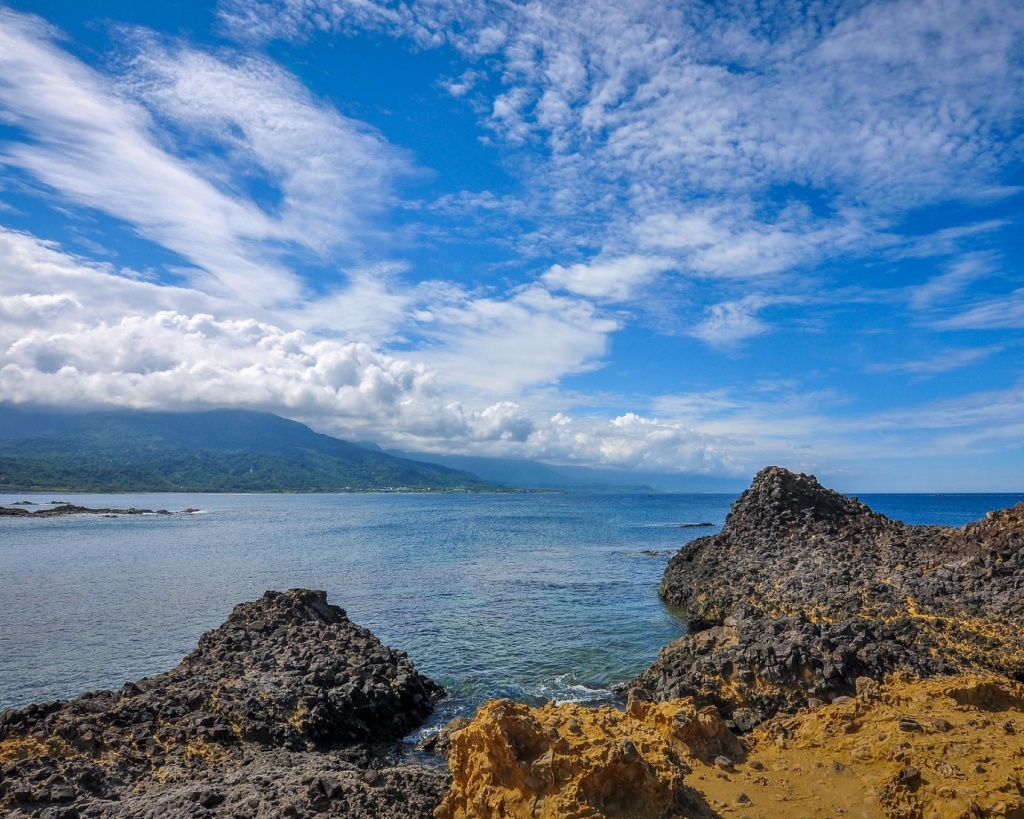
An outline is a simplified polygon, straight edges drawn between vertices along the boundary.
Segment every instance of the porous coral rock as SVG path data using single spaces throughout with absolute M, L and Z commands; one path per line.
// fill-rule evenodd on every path
M 453 734 L 448 755 L 455 779 L 436 819 L 532 818 L 571 819 L 745 816 L 754 819 L 818 819 L 831 816 L 864 819 L 1022 819 L 1024 815 L 1024 685 L 995 675 L 961 675 L 923 680 L 894 675 L 882 684 L 863 679 L 858 693 L 839 702 L 771 719 L 740 741 L 731 735 L 714 707 L 698 708 L 688 699 L 654 703 L 631 697 L 625 712 L 568 705 L 532 708 L 503 699 L 485 704 L 470 725 Z
M 693 778 L 688 782 L 713 802 L 725 802 L 740 790 L 751 800 L 742 811 L 752 819 L 815 819 L 822 816 L 855 816 L 882 819 L 973 819 L 980 817 L 1024 817 L 1024 685 L 995 675 L 962 675 L 921 680 L 896 675 L 883 684 L 861 685 L 862 692 L 842 702 L 767 721 L 745 738 L 752 746 L 746 764 L 732 781 Z
M 473 722 L 452 735 L 447 755 L 453 775 L 452 787 L 435 815 L 440 819 L 483 819 L 487 817 L 566 819 L 691 817 L 698 819 L 715 815 L 683 779 L 697 766 L 712 769 L 716 759 L 728 753 L 731 760 L 741 760 L 744 751 L 714 708 L 697 709 L 690 700 L 654 703 L 631 699 L 625 713 L 609 707 L 592 709 L 572 704 L 534 708 L 507 700 L 490 701 L 480 708 Z

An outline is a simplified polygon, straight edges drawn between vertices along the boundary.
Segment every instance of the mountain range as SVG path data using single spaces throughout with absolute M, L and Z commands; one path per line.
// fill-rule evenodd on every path
M 0 488 L 103 492 L 161 491 L 169 492 L 407 491 L 504 491 L 508 490 L 460 469 L 400 457 L 321 434 L 300 423 L 266 413 L 225 409 L 191 413 L 121 411 L 68 414 L 0 406 Z
M 162 491 L 217 492 L 374 491 L 507 491 L 514 489 L 601 492 L 736 492 L 740 488 L 735 479 L 548 464 L 527 459 L 386 450 L 374 443 L 346 441 L 313 431 L 303 424 L 268 413 L 231 409 L 196 412 L 173 412 L 126 410 L 70 413 L 0 404 L 0 490 L 30 489 L 96 492 Z

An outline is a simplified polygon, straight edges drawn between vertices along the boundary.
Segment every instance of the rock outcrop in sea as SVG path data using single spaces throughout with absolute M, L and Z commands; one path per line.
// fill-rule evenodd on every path
M 14 517 L 33 520 L 57 517 L 64 517 L 78 515 L 101 515 L 107 517 L 116 517 L 122 515 L 171 515 L 176 513 L 164 509 L 154 510 L 134 507 L 126 509 L 110 508 L 90 508 L 64 502 L 58 502 L 38 510 L 32 511 L 22 507 L 35 504 L 31 502 L 22 501 L 14 503 L 10 506 L 0 506 L 0 517 Z M 200 510 L 191 508 L 183 510 L 179 514 L 193 514 Z
M 762 470 L 735 504 L 721 532 L 686 545 L 668 564 L 659 592 L 664 600 L 683 608 L 691 631 L 662 650 L 656 663 L 635 682 L 661 700 L 692 695 L 699 703 L 715 705 L 743 731 L 776 714 L 855 693 L 858 677 L 880 681 L 897 671 L 923 677 L 969 671 L 991 672 L 1024 681 L 1024 504 L 989 514 L 984 520 L 959 528 L 909 525 L 888 519 L 857 500 L 823 488 L 814 477 L 772 467 Z
M 395 764 L 379 747 L 403 737 L 426 719 L 443 690 L 418 672 L 405 654 L 382 645 L 371 632 L 351 622 L 342 609 L 327 602 L 326 592 L 295 589 L 284 593 L 268 592 L 259 600 L 237 605 L 223 626 L 202 635 L 197 647 L 175 670 L 110 691 L 93 692 L 74 699 L 9 710 L 0 715 L 0 813 L 60 819 L 92 817 L 200 817 L 214 814 L 237 817 L 429 817 L 448 787 L 444 768 Z

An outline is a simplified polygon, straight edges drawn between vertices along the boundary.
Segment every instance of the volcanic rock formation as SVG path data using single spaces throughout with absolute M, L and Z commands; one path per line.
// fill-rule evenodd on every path
M 662 700 L 691 695 L 701 704 L 715 704 L 743 731 L 780 712 L 854 693 L 858 677 L 880 680 L 898 670 L 923 677 L 973 670 L 994 672 L 1024 681 L 1024 612 L 1020 604 L 1024 580 L 1024 504 L 989 514 L 987 518 L 960 528 L 909 525 L 887 519 L 856 500 L 823 488 L 815 478 L 770 466 L 756 476 L 751 487 L 736 501 L 721 533 L 688 543 L 669 563 L 659 592 L 664 600 L 683 608 L 692 631 L 662 649 L 657 662 L 635 682 Z
M 446 789 L 447 777 L 442 769 L 396 765 L 374 747 L 400 738 L 423 722 L 443 690 L 416 671 L 406 654 L 384 647 L 369 631 L 352 623 L 341 608 L 327 603 L 325 591 L 267 592 L 260 600 L 236 606 L 224 625 L 202 636 L 196 649 L 171 672 L 125 685 L 121 690 L 89 693 L 75 699 L 13 709 L 0 714 L 0 810 L 6 815 L 35 815 L 53 818 L 229 815 L 239 817 L 281 816 L 429 817 Z

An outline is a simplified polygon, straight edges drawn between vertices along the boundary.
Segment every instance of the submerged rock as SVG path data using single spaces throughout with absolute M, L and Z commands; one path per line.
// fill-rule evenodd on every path
M 669 562 L 659 591 L 663 599 L 684 609 L 691 631 L 662 650 L 656 663 L 635 682 L 662 699 L 693 695 L 698 702 L 716 705 L 739 725 L 749 728 L 777 713 L 855 693 L 858 677 L 880 681 L 888 674 L 903 670 L 923 677 L 979 669 L 1024 680 L 1024 614 L 1018 602 L 1024 585 L 1024 503 L 962 528 L 911 526 L 884 517 L 857 500 L 823 488 L 815 478 L 770 466 L 756 476 L 751 487 L 737 500 L 721 532 L 688 544 Z
M 416 671 L 406 654 L 383 646 L 369 631 L 352 623 L 341 608 L 327 603 L 325 592 L 296 589 L 284 593 L 268 592 L 258 601 L 237 605 L 224 625 L 201 636 L 198 647 L 171 672 L 125 685 L 119 692 L 97 691 L 71 700 L 9 710 L 0 715 L 0 810 L 29 813 L 59 805 L 63 815 L 98 816 L 180 815 L 299 816 L 321 813 L 340 816 L 428 816 L 441 797 L 447 780 L 443 769 L 394 765 L 376 746 L 396 740 L 424 722 L 443 690 Z

